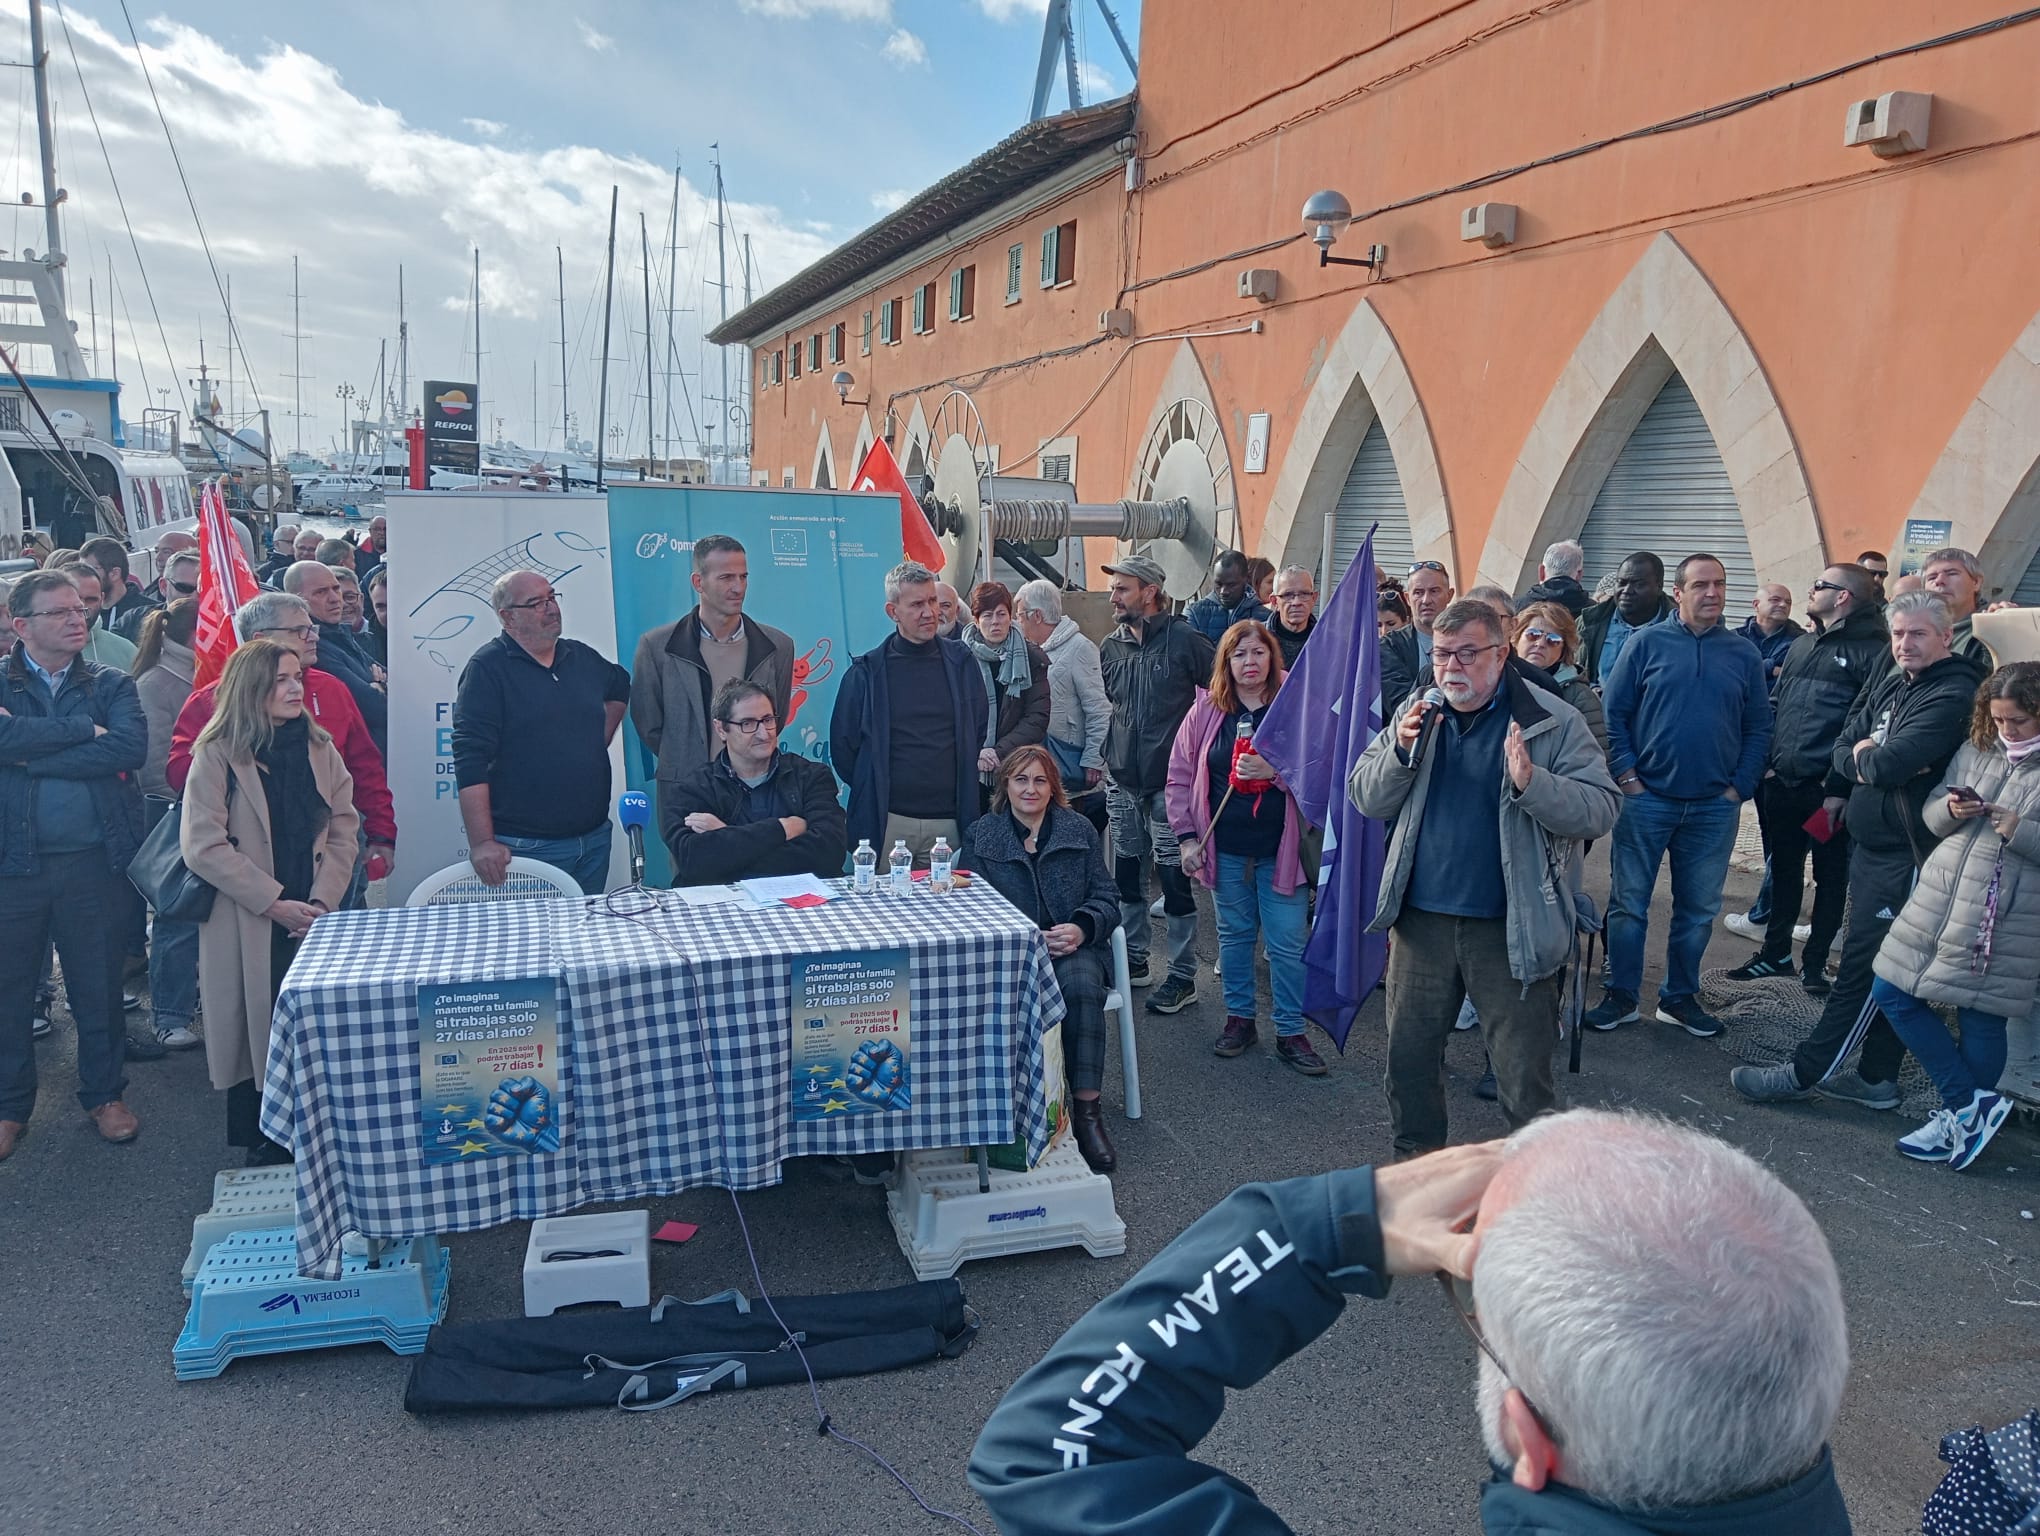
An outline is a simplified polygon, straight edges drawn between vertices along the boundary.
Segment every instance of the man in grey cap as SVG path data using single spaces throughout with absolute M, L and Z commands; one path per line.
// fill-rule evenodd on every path
M 1144 871 L 1151 855 L 1162 887 L 1169 948 L 1167 975 L 1146 1001 L 1149 1012 L 1174 1013 L 1196 1000 L 1196 906 L 1163 801 L 1173 740 L 1200 687 L 1210 686 L 1216 654 L 1215 645 L 1166 608 L 1163 569 L 1154 559 L 1138 554 L 1103 568 L 1110 577 L 1110 602 L 1117 625 L 1100 647 L 1102 675 L 1114 711 L 1105 746 L 1114 869 L 1126 934 L 1131 984 L 1146 988 L 1154 979 L 1149 962 L 1150 920 Z

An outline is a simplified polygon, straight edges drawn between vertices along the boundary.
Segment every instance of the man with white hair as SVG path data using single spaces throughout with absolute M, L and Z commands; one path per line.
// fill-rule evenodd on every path
M 1539 581 L 1525 592 L 1514 605 L 1517 612 L 1537 601 L 1555 602 L 1566 608 L 1577 620 L 1593 600 L 1582 585 L 1585 557 L 1583 547 L 1573 540 L 1561 540 L 1546 547 L 1539 569 Z
M 941 638 L 955 638 L 963 608 L 962 596 L 952 584 L 937 579 L 936 588 L 938 608 L 937 636 Z
M 1187 1454 L 1215 1427 L 1230 1390 L 1246 1390 L 1328 1331 L 1352 1295 L 1383 1299 L 1396 1277 L 1439 1276 L 1477 1351 L 1479 1420 L 1493 1470 L 1481 1493 L 1482 1526 L 1491 1534 L 1844 1536 L 1851 1528 L 1826 1444 L 1848 1376 L 1846 1321 L 1838 1273 L 1822 1233 L 1803 1203 L 1773 1173 L 1739 1150 L 1687 1126 L 1636 1115 L 1583 1110 L 1541 1119 L 1500 1143 L 1455 1147 L 1403 1163 L 1243 1187 L 1204 1215 L 1121 1289 L 1083 1317 L 1007 1395 L 980 1435 L 968 1474 L 1006 1536 L 1109 1529 L 1121 1536 L 1290 1530 L 1242 1481 Z M 1333 1390 L 1357 1378 L 1320 1359 Z
M 1061 591 L 1050 581 L 1038 579 L 1026 582 L 1015 593 L 1016 621 L 1026 641 L 1040 647 L 1048 657 L 1051 710 L 1046 745 L 1055 758 L 1066 792 L 1074 799 L 1097 789 L 1105 780 L 1104 747 L 1113 709 L 1103 683 L 1099 649 L 1064 612 Z
M 1300 565 L 1284 566 L 1275 576 L 1272 604 L 1273 614 L 1268 626 L 1281 649 L 1285 674 L 1293 669 L 1304 645 L 1316 626 L 1315 608 L 1318 596 L 1314 576 L 1308 568 Z

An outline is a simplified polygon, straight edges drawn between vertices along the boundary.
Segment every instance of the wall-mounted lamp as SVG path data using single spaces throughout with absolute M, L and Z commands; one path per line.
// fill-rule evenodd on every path
M 855 384 L 854 376 L 848 370 L 839 370 L 833 376 L 831 382 L 842 403 L 846 405 L 862 407 L 869 405 L 869 396 L 862 400 L 850 400 L 849 395 Z
M 1336 191 L 1325 190 L 1312 195 L 1302 210 L 1302 222 L 1312 229 L 1311 239 L 1320 249 L 1320 267 L 1338 264 L 1366 268 L 1378 273 L 1387 260 L 1387 246 L 1378 244 L 1370 246 L 1366 258 L 1343 258 L 1330 256 L 1330 248 L 1353 221 L 1352 208 L 1347 199 Z

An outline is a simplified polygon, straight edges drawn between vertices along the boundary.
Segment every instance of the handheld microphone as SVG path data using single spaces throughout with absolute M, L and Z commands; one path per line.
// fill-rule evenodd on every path
M 650 822 L 650 801 L 643 791 L 628 791 L 621 796 L 618 803 L 618 816 L 628 838 L 631 867 L 631 882 L 634 887 L 642 887 L 645 868 L 644 833 Z
M 1429 709 L 1420 727 L 1419 735 L 1410 753 L 1410 765 L 1413 770 L 1419 767 L 1428 746 L 1439 727 L 1443 712 L 1448 702 L 1441 690 L 1434 686 L 1426 690 L 1422 701 Z

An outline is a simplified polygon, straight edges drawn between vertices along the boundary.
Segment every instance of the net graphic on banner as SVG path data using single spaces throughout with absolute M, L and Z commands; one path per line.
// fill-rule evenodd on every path
M 535 534 L 505 547 L 478 561 L 447 581 L 411 610 L 413 616 L 438 596 L 450 593 L 471 597 L 486 604 L 490 600 L 495 581 L 514 571 L 534 571 L 555 584 L 582 567 L 578 565 L 563 567 L 551 565 L 533 551 L 541 539 L 550 537 L 569 549 L 586 542 L 573 533 Z M 599 546 L 587 545 L 587 553 L 603 554 Z

